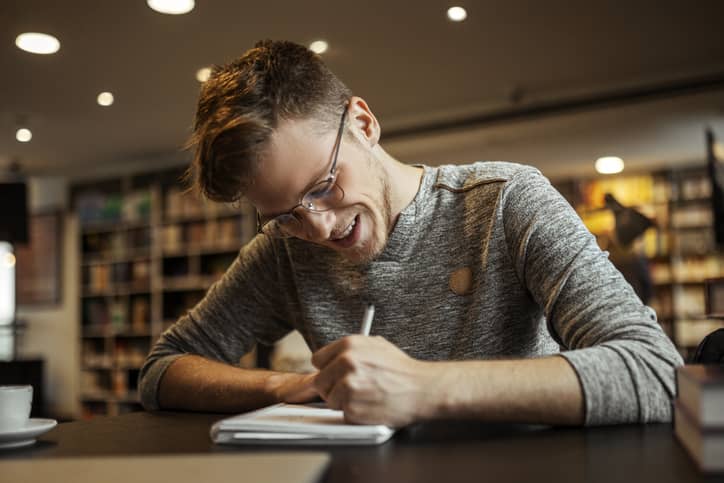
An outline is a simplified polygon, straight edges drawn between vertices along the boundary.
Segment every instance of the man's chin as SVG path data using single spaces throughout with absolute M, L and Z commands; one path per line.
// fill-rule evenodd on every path
M 358 250 L 349 250 L 340 254 L 340 256 L 347 260 L 349 262 L 354 265 L 364 265 L 368 263 L 373 261 L 376 257 L 376 255 L 365 252 Z
M 343 250 L 337 250 L 340 256 L 344 258 L 351 263 L 357 265 L 362 265 L 367 264 L 377 259 L 384 249 L 384 243 L 370 243 L 368 244 L 364 244 L 359 247 L 354 247 Z

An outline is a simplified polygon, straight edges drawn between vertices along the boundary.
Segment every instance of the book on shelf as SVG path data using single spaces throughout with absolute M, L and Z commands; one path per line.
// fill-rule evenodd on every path
M 151 196 L 150 191 L 146 190 L 141 190 L 124 195 L 122 202 L 121 211 L 122 219 L 127 222 L 137 222 L 146 221 L 150 218 Z
M 681 188 L 679 194 L 679 200 L 697 200 L 706 199 L 710 197 L 712 193 L 710 180 L 705 175 L 699 175 L 686 178 L 681 181 Z
M 679 441 L 695 462 L 702 472 L 724 472 L 724 428 L 702 428 L 697 422 L 695 418 L 689 415 L 680 402 L 676 400 L 674 408 L 674 432 Z
M 692 364 L 679 367 L 676 371 L 677 397 L 674 407 L 674 429 L 675 435 L 702 471 L 707 472 L 724 472 L 724 365 L 716 364 L 709 365 Z
M 718 428 L 724 431 L 724 365 L 716 365 L 690 364 L 677 368 L 677 400 L 679 405 L 683 406 L 692 419 L 700 426 L 710 428 Z M 721 457 L 724 461 L 724 453 Z

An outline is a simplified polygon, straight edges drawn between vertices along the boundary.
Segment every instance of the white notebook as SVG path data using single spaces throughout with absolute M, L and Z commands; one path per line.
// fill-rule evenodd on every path
M 227 444 L 305 444 L 325 445 L 330 444 L 363 445 L 379 444 L 388 440 L 394 433 L 394 429 L 383 425 L 358 425 L 345 423 L 342 411 L 329 409 L 320 404 L 299 405 L 282 403 L 221 420 L 212 425 L 210 433 L 214 443 Z

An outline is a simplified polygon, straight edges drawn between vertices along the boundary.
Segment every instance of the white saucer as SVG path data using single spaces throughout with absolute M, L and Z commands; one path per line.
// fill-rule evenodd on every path
M 5 449 L 22 447 L 31 445 L 35 443 L 35 437 L 50 430 L 57 425 L 57 421 L 53 419 L 30 418 L 24 427 L 12 430 L 4 431 L 0 431 L 0 449 Z

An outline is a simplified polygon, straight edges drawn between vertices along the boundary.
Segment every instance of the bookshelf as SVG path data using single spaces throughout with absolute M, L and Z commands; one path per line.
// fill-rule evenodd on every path
M 562 181 L 555 184 L 579 214 L 588 228 L 597 238 L 602 248 L 609 249 L 608 239 L 615 225 L 613 213 L 604 207 L 604 193 L 612 193 L 623 205 L 634 208 L 656 222 L 656 227 L 648 229 L 632 249 L 647 261 L 652 284 L 652 296 L 648 304 L 656 310 L 659 321 L 684 358 L 688 358 L 703 337 L 717 328 L 724 327 L 724 321 L 706 317 L 705 294 L 705 280 L 724 276 L 724 251 L 715 245 L 711 204 L 711 184 L 707 174 L 706 165 L 651 172 Z
M 71 190 L 72 204 L 79 218 L 80 226 L 78 237 L 81 265 L 80 288 L 81 408 L 84 419 L 99 415 L 115 415 L 140 409 L 137 381 L 140 369 L 152 345 L 163 331 L 200 300 L 208 289 L 224 272 L 241 248 L 255 234 L 255 215 L 252 207 L 244 203 L 234 206 L 203 201 L 185 192 L 180 182 L 181 169 L 75 184 Z

